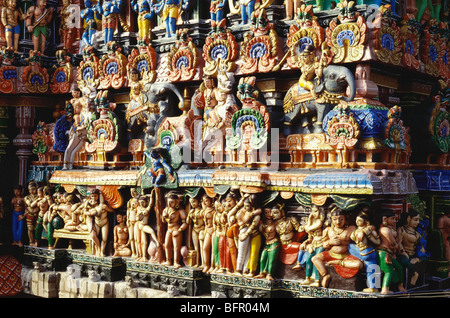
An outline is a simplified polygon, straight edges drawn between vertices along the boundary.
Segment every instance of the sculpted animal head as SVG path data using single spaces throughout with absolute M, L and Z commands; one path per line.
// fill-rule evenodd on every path
M 320 84 L 316 87 L 316 92 L 320 93 L 321 92 L 326 91 L 333 94 L 344 94 L 349 86 L 349 92 L 348 96 L 340 98 L 343 100 L 348 102 L 353 100 L 355 96 L 355 79 L 352 72 L 347 68 L 343 66 L 331 65 L 324 69 L 322 79 Z

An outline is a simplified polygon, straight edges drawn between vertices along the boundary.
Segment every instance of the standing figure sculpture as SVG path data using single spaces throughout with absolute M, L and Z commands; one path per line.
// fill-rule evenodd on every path
M 398 258 L 399 262 L 406 268 L 407 268 L 411 277 L 410 284 L 414 286 L 416 284 L 419 274 L 416 270 L 413 264 L 420 262 L 416 252 L 416 248 L 421 238 L 421 236 L 417 230 L 419 224 L 421 219 L 420 215 L 416 210 L 411 210 L 408 212 L 403 214 L 401 220 L 401 221 L 405 223 L 398 227 L 399 240 L 401 243 L 402 249 Z
M 389 210 L 381 211 L 382 223 L 379 229 L 379 234 L 381 242 L 377 249 L 378 257 L 378 263 L 382 272 L 384 273 L 381 294 L 387 294 L 392 293 L 390 287 L 392 283 L 397 283 L 399 292 L 406 292 L 406 291 L 403 285 L 403 268 L 397 259 L 397 254 L 400 248 L 401 244 L 399 244 L 399 236 L 396 227 L 397 219 L 393 211 Z
M 297 15 L 297 11 L 300 7 L 302 3 L 302 1 L 300 0 L 286 0 L 284 1 L 285 5 L 285 10 L 286 16 L 285 20 L 290 20 L 294 19 Z
M 212 262 L 212 254 L 214 231 L 214 219 L 215 209 L 213 205 L 214 203 L 213 199 L 206 194 L 204 194 L 202 198 L 202 213 L 204 220 L 205 229 L 204 230 L 204 237 L 202 253 L 202 263 L 203 267 L 202 272 L 206 273 L 210 270 Z
M 183 236 L 182 233 L 187 227 L 186 220 L 186 212 L 181 206 L 181 200 L 178 195 L 171 193 L 167 199 L 167 205 L 162 214 L 162 221 L 167 224 L 167 228 L 164 247 L 165 245 L 166 260 L 164 265 L 173 266 L 177 268 L 181 267 L 181 254 L 180 254 Z
M 150 33 L 151 35 L 151 23 L 155 16 L 154 11 L 151 0 L 131 0 L 131 6 L 134 11 L 138 13 L 138 41 L 142 41 L 144 43 L 151 38 Z
M 18 53 L 18 48 L 20 33 L 20 26 L 19 22 L 26 19 L 27 15 L 23 14 L 21 10 L 17 8 L 17 0 L 6 0 L 6 6 L 1 9 L 1 21 L 5 29 L 6 40 L 6 44 L 8 48 L 13 48 L 15 53 Z
M 103 0 L 103 2 L 99 1 L 98 2 L 95 7 L 96 11 L 102 16 L 102 21 L 104 40 L 104 45 L 107 46 L 108 42 L 113 41 L 114 32 L 118 25 L 118 14 L 120 10 L 120 3 L 113 0 Z
M 86 26 L 82 35 L 82 39 L 86 47 L 87 46 L 93 46 L 93 37 L 97 30 L 97 27 L 96 18 L 98 14 L 96 11 L 94 6 L 92 0 L 84 0 L 84 5 L 85 7 L 80 13 L 81 18 L 85 20 Z
M 137 236 L 137 241 L 136 245 L 137 251 L 138 261 L 147 261 L 150 259 L 146 256 L 149 254 L 153 261 L 155 252 L 148 253 L 148 251 L 154 250 L 152 243 L 148 244 L 147 234 L 149 234 L 153 240 L 150 242 L 155 242 L 157 247 L 159 246 L 159 242 L 153 229 L 149 224 L 150 212 L 153 207 L 154 209 L 154 192 L 153 190 L 149 196 L 145 195 L 141 195 L 138 199 L 137 216 L 137 229 L 135 226 L 135 236 Z
M 191 238 L 187 238 L 192 240 L 193 246 L 196 253 L 195 258 L 195 267 L 200 267 L 200 260 L 202 261 L 201 263 L 202 267 L 204 265 L 203 260 L 204 259 L 203 252 L 204 239 L 205 223 L 203 212 L 200 203 L 200 197 L 193 197 L 189 199 L 189 211 L 187 215 L 186 222 L 189 226 L 192 222 Z
M 108 235 L 109 227 L 108 212 L 113 212 L 113 209 L 109 207 L 106 203 L 100 202 L 100 198 L 101 192 L 97 189 L 95 189 L 90 192 L 89 197 L 84 206 L 84 214 L 86 217 L 86 222 L 89 233 L 93 242 L 93 254 L 95 255 L 104 257 L 106 254 L 106 247 Z M 100 243 L 99 236 L 101 233 L 101 241 Z
M 63 0 L 62 7 L 58 11 L 61 21 L 59 31 L 60 37 L 63 44 L 63 49 L 68 51 L 68 52 L 72 53 L 73 44 L 75 41 L 76 33 L 76 29 L 70 26 L 70 19 L 72 14 L 69 7 L 73 0 Z
M 249 195 L 247 194 L 241 197 L 238 203 L 238 196 L 234 191 L 230 191 L 226 196 L 224 201 L 224 205 L 225 215 L 226 216 L 224 225 L 225 229 L 226 239 L 225 246 L 223 250 L 223 256 L 221 253 L 221 273 L 224 269 L 229 273 L 233 273 L 236 269 L 237 265 L 237 261 L 239 236 L 239 224 L 237 223 L 235 215 L 243 205 L 244 201 Z
M 37 190 L 37 195 L 39 199 L 37 203 L 38 208 L 39 206 L 39 210 L 35 232 L 35 242 L 34 246 L 38 247 L 38 243 L 42 236 L 44 229 L 46 229 L 44 226 L 44 218 L 46 214 L 53 202 L 51 195 L 48 189 L 49 188 L 39 187 Z
M 325 250 L 312 258 L 312 262 L 316 267 L 322 279 L 321 283 L 322 287 L 328 287 L 330 282 L 331 276 L 326 269 L 325 264 L 333 265 L 336 271 L 341 277 L 350 278 L 356 275 L 363 266 L 362 262 L 357 258 L 353 256 L 349 253 L 349 245 L 351 241 L 350 236 L 355 231 L 355 226 L 347 224 L 347 216 L 346 212 L 336 207 L 331 212 L 331 216 L 332 226 L 326 228 L 323 233 L 323 246 Z
M 317 269 L 312 262 L 313 257 L 324 251 L 323 244 L 323 230 L 325 219 L 325 213 L 317 205 L 313 205 L 310 213 L 305 224 L 304 224 L 302 229 L 308 234 L 308 238 L 300 244 L 297 260 L 297 264 L 293 268 L 294 270 L 302 268 L 301 263 L 304 257 L 305 259 L 306 269 L 305 280 L 301 283 L 304 285 L 319 286 L 319 274 Z
M 52 20 L 54 8 L 53 7 L 47 8 L 47 0 L 37 0 L 37 4 L 28 8 L 27 12 L 26 25 L 28 32 L 32 34 L 32 39 L 33 43 L 34 51 L 40 51 L 43 56 L 45 51 L 46 41 L 48 34 L 48 26 Z
M 127 208 L 126 223 L 129 230 L 128 232 L 129 236 L 129 243 L 132 254 L 131 255 L 132 258 L 135 258 L 137 254 L 136 239 L 135 227 L 137 222 L 137 216 L 138 198 L 137 200 L 138 193 L 136 188 L 130 188 L 131 199 L 127 203 Z
M 215 211 L 213 221 L 214 231 L 213 240 L 211 267 L 210 271 L 213 270 L 218 273 L 223 272 L 226 266 L 227 244 L 227 239 L 226 235 L 227 227 L 227 213 L 225 210 L 225 198 L 220 198 L 215 201 Z
M 25 208 L 25 203 L 23 195 L 23 187 L 20 185 L 18 185 L 13 188 L 14 196 L 11 201 L 12 213 L 12 229 L 13 241 L 12 245 L 17 245 L 21 248 L 23 246 L 22 241 L 23 228 Z
M 211 0 L 210 5 L 210 12 L 211 24 L 212 32 L 214 32 L 224 17 L 224 7 L 226 4 L 227 0 Z
M 243 207 L 236 213 L 236 221 L 239 226 L 239 239 L 237 253 L 237 259 L 235 271 L 235 275 L 244 275 L 250 277 L 254 276 L 257 268 L 261 243 L 261 236 L 258 230 L 258 226 L 261 218 L 262 209 L 257 206 L 255 197 L 248 195 L 244 195 Z
M 26 206 L 25 212 L 25 216 L 29 240 L 29 244 L 33 246 L 35 243 L 35 232 L 39 210 L 38 201 L 39 203 L 40 199 L 37 194 L 37 187 L 38 189 L 37 182 L 31 181 L 28 186 L 29 194 L 24 198 Z
M 276 224 L 273 218 L 272 209 L 268 207 L 264 209 L 263 219 L 260 222 L 258 230 L 265 238 L 265 245 L 260 258 L 260 274 L 256 275 L 255 278 L 260 279 L 274 280 L 273 276 L 276 266 L 278 259 L 280 247 L 280 241 L 276 231 Z M 274 207 L 275 209 L 279 207 Z
M 357 229 L 352 233 L 350 237 L 356 244 L 349 244 L 349 250 L 352 255 L 360 259 L 364 264 L 366 268 L 367 284 L 369 286 L 362 291 L 372 293 L 377 292 L 376 280 L 375 282 L 373 275 L 375 269 L 373 266 L 378 264 L 376 248 L 381 242 L 380 238 L 374 226 L 369 223 L 369 216 L 365 211 L 361 211 L 356 218 Z
M 176 24 L 178 19 L 180 15 L 180 10 L 187 10 L 190 0 L 159 0 L 154 6 L 155 13 L 159 15 L 165 24 L 166 32 L 166 37 L 176 37 Z

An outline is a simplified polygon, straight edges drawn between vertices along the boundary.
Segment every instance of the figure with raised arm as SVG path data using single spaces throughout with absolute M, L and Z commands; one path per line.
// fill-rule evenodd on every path
M 53 7 L 47 8 L 47 0 L 37 0 L 36 6 L 30 6 L 27 11 L 26 16 L 26 25 L 28 32 L 32 34 L 32 39 L 33 43 L 34 51 L 40 51 L 43 55 L 45 51 L 46 41 L 48 34 L 48 27 L 52 19 L 54 10 Z
M 86 217 L 86 223 L 90 234 L 93 241 L 93 254 L 99 256 L 106 256 L 105 251 L 107 242 L 109 227 L 108 212 L 113 212 L 113 209 L 106 204 L 107 203 L 100 202 L 100 198 L 101 192 L 97 189 L 93 189 L 89 194 L 89 198 L 84 208 L 84 214 Z M 100 243 L 99 236 L 101 233 L 101 241 Z

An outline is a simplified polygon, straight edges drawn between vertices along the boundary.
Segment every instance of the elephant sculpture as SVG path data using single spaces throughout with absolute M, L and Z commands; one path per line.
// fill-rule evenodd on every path
M 319 81 L 315 79 L 315 88 L 316 98 L 314 99 L 310 91 L 304 89 L 297 83 L 290 88 L 286 94 L 283 105 L 284 113 L 284 127 L 283 134 L 286 136 L 294 134 L 323 133 L 322 122 L 326 114 L 336 105 L 342 100 L 348 102 L 352 101 L 355 96 L 355 80 L 352 72 L 344 66 L 330 65 L 323 69 L 323 74 Z M 343 96 L 347 90 L 349 86 L 348 96 Z
M 171 105 L 178 105 L 178 108 L 184 104 L 184 97 L 174 84 L 170 83 L 150 83 L 145 85 L 138 99 L 132 99 L 129 104 L 126 111 L 126 119 L 128 127 L 129 139 L 136 138 L 140 138 L 144 137 L 145 146 L 149 149 L 155 145 L 158 137 L 156 134 L 160 125 L 164 118 L 178 115 L 177 110 Z M 142 130 L 142 125 L 146 126 Z M 143 131 L 144 136 L 141 135 Z

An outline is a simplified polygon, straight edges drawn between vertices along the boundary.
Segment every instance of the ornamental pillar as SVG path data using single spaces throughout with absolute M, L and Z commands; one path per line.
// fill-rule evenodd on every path
M 18 148 L 16 154 L 19 160 L 19 176 L 18 180 L 19 184 L 25 187 L 27 178 L 28 161 L 33 154 L 31 150 L 32 146 L 32 136 L 28 131 L 34 126 L 35 111 L 34 107 L 28 106 L 20 106 L 16 108 L 16 125 L 19 129 L 19 133 L 13 140 L 13 145 Z

